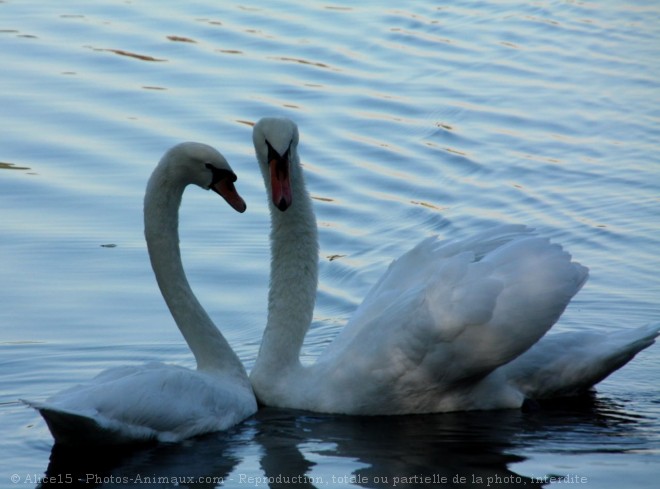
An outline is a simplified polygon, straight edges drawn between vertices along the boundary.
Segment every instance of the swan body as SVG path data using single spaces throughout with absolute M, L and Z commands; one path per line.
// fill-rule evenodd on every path
M 183 269 L 178 242 L 178 211 L 185 187 L 192 183 L 206 189 L 213 189 L 239 212 L 245 211 L 245 204 L 234 188 L 235 175 L 222 155 L 211 147 L 198 143 L 182 143 L 169 150 L 160 161 L 149 180 L 144 202 L 145 235 L 152 266 L 162 294 L 197 363 L 197 370 L 160 363 L 109 368 L 89 381 L 56 394 L 44 402 L 25 401 L 42 414 L 57 444 L 116 444 L 151 441 L 176 442 L 192 436 L 229 428 L 256 412 L 256 401 L 243 365 L 192 293 Z
M 250 377 L 257 397 L 263 404 L 325 412 L 367 415 L 423 413 L 521 407 L 525 398 L 572 394 L 588 388 L 630 360 L 639 351 L 653 343 L 659 329 L 658 325 L 610 335 L 583 333 L 545 336 L 589 277 L 587 268 L 573 261 L 566 251 L 522 226 L 501 226 L 462 241 L 440 241 L 436 236 L 424 240 L 391 264 L 335 339 L 311 366 L 303 366 L 299 359 L 300 348 L 312 317 L 317 283 L 318 251 L 316 222 L 297 153 L 298 129 L 289 119 L 264 118 L 255 125 L 252 139 L 269 196 L 271 219 L 271 278 L 267 324 L 259 355 Z

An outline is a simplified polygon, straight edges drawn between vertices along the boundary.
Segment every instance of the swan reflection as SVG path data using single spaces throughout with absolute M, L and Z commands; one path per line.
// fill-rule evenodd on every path
M 632 437 L 644 420 L 626 413 L 621 405 L 589 395 L 573 400 L 545 404 L 530 412 L 510 410 L 429 415 L 368 417 L 328 415 L 277 408 L 263 408 L 252 418 L 228 431 L 215 433 L 174 444 L 159 444 L 126 452 L 99 455 L 98 450 L 73 450 L 54 446 L 45 478 L 54 482 L 68 476 L 73 479 L 70 487 L 144 487 L 145 482 L 151 487 L 296 487 L 306 489 L 328 487 L 407 487 L 486 488 L 543 487 L 546 473 L 524 474 L 515 471 L 527 460 L 523 454 L 539 444 L 546 446 L 550 438 L 558 447 L 565 443 L 573 449 L 579 445 L 574 438 L 580 437 L 587 446 L 604 443 L 601 437 L 612 438 L 613 433 L 623 437 Z M 51 485 L 45 481 L 40 487 Z

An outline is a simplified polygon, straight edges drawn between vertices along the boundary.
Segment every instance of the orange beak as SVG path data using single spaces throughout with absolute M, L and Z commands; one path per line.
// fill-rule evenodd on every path
M 272 199 L 273 205 L 283 212 L 290 207 L 292 203 L 292 191 L 290 177 L 289 148 L 283 155 L 279 155 L 267 141 L 268 148 L 268 156 Z
M 213 182 L 210 187 L 214 191 L 224 198 L 226 202 L 238 212 L 243 213 L 246 209 L 246 204 L 235 188 L 234 183 L 236 177 L 233 173 Z

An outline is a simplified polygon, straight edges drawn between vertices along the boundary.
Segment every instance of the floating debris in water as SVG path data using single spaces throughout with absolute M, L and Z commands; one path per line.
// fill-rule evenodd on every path
M 15 164 L 6 162 L 0 162 L 0 169 L 19 170 L 31 170 L 31 168 L 22 166 L 19 166 Z

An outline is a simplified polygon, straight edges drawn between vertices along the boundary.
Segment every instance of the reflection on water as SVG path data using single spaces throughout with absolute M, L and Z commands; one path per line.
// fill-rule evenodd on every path
M 571 447 L 578 453 L 603 448 L 597 439 L 591 447 L 581 447 L 587 437 L 634 437 L 636 430 L 643 429 L 644 417 L 628 414 L 616 403 L 587 395 L 581 398 L 556 400 L 537 405 L 526 411 L 507 410 L 484 413 L 452 413 L 437 415 L 368 417 L 325 415 L 299 411 L 264 408 L 244 424 L 224 433 L 208 435 L 178 444 L 164 444 L 100 457 L 96 451 L 78 451 L 54 446 L 46 474 L 53 482 L 68 477 L 74 480 L 72 487 L 111 487 L 121 480 L 123 487 L 136 487 L 149 482 L 151 487 L 173 487 L 175 481 L 184 487 L 252 486 L 321 488 L 326 486 L 382 488 L 397 487 L 446 487 L 451 488 L 516 487 L 544 487 L 551 479 L 558 483 L 588 484 L 588 476 L 568 469 L 534 473 L 512 470 L 512 466 L 524 468 L 525 457 L 515 454 L 524 449 L 553 451 L 569 438 Z
M 155 58 L 151 56 L 140 54 L 135 53 L 119 49 L 101 48 L 97 48 L 91 47 L 89 48 L 95 50 L 93 51 L 108 52 L 113 53 L 122 56 L 124 56 L 144 61 L 157 62 L 164 62 L 168 60 Z
M 51 487 L 66 481 L 66 487 L 82 488 L 105 487 L 151 487 L 219 487 L 239 462 L 239 458 L 232 454 L 233 446 L 241 441 L 232 439 L 229 434 L 222 437 L 208 437 L 197 439 L 192 439 L 180 444 L 163 444 L 148 448 L 128 450 L 124 449 L 114 451 L 78 450 L 54 447 L 51 454 L 49 465 L 45 473 L 46 478 L 40 487 Z
M 506 451 L 512 449 L 510 425 L 520 421 L 519 412 L 496 413 L 487 421 L 483 415 L 455 414 L 434 416 L 356 417 L 335 417 L 301 414 L 291 423 L 290 413 L 266 410 L 258 416 L 265 422 L 256 438 L 266 450 L 261 462 L 265 476 L 276 478 L 283 468 L 294 469 L 293 461 L 299 466 L 291 473 L 305 473 L 318 480 L 339 483 L 346 480 L 359 487 L 482 487 L 490 480 L 508 481 L 510 487 L 535 486 L 530 479 L 510 471 L 508 465 L 523 459 Z M 315 467 L 313 461 L 323 462 L 326 458 L 337 462 L 326 466 L 342 467 L 341 458 L 353 461 L 363 467 L 346 473 Z

